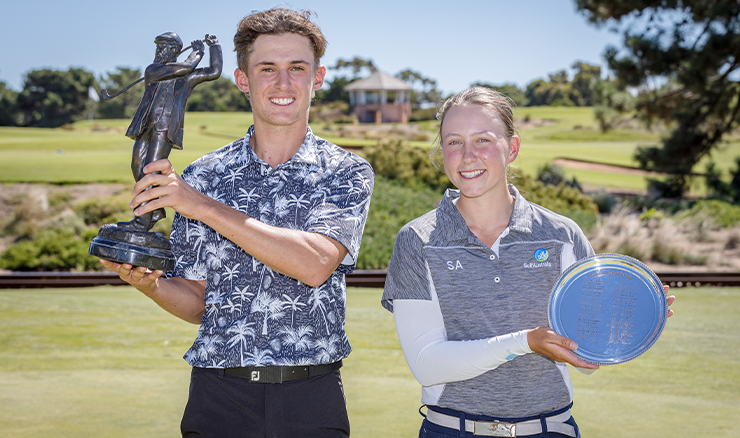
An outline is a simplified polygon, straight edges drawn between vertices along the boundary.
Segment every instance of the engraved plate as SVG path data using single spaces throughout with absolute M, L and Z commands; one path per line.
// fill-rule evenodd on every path
M 516 423 L 488 422 L 481 422 L 477 421 L 474 425 L 474 435 L 500 437 L 516 437 Z
M 648 267 L 634 258 L 617 254 L 600 254 L 582 260 L 573 265 L 562 274 L 553 288 L 549 302 L 549 321 L 554 331 L 577 342 L 580 347 L 574 352 L 585 361 L 601 365 L 619 364 L 634 359 L 649 349 L 657 340 L 663 329 L 667 318 L 668 308 L 662 282 Z

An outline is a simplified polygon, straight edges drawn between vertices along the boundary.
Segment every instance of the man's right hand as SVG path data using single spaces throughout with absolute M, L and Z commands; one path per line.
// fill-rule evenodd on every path
M 99 259 L 103 266 L 117 273 L 122 280 L 131 285 L 149 297 L 156 289 L 158 284 L 158 279 L 163 275 L 163 271 L 159 270 L 151 271 L 144 267 L 135 267 L 129 264 L 121 264 L 103 259 Z

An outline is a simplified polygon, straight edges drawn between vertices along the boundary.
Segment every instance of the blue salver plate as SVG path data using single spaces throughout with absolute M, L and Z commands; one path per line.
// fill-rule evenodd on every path
M 658 339 L 665 325 L 668 314 L 667 298 L 660 280 L 657 275 L 639 260 L 621 254 L 599 254 L 579 261 L 564 271 L 554 286 L 550 296 L 548 312 L 551 328 L 557 333 L 578 342 L 577 355 L 588 362 L 601 365 L 619 364 L 633 359 L 647 351 Z

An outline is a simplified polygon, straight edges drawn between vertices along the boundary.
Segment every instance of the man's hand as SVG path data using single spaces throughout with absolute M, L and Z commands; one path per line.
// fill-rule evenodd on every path
M 146 295 L 149 296 L 155 291 L 158 284 L 158 279 L 163 275 L 163 271 L 159 270 L 151 271 L 144 267 L 135 267 L 129 264 L 123 264 L 101 259 L 103 266 L 117 273 L 120 278 Z
M 143 170 L 146 175 L 135 184 L 133 191 L 136 195 L 130 204 L 131 209 L 139 205 L 133 213 L 138 216 L 161 207 L 171 207 L 185 217 L 195 219 L 199 211 L 212 200 L 196 190 L 188 184 L 176 173 L 168 159 L 161 159 L 146 165 Z M 154 187 L 147 190 L 150 185 Z M 145 201 L 146 205 L 140 205 Z
M 577 348 L 577 344 L 573 341 L 556 333 L 552 329 L 545 327 L 538 327 L 526 333 L 530 349 L 536 353 L 543 355 L 558 362 L 565 362 L 577 367 L 592 369 L 599 369 L 598 365 L 587 362 L 581 359 L 573 353 Z
M 205 34 L 205 41 L 206 43 L 209 47 L 214 44 L 218 44 L 219 43 L 217 37 L 214 35 Z

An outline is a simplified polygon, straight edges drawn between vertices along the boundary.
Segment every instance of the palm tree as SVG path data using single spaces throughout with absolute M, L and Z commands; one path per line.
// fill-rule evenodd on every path
M 196 237 L 195 245 L 192 247 L 197 255 L 206 237 L 207 233 L 205 225 L 199 222 L 193 222 L 192 227 L 186 230 L 186 241 L 190 241 L 191 235 Z M 186 223 L 190 222 L 190 220 L 186 218 Z
M 303 208 L 308 208 L 310 204 L 310 200 L 303 200 L 305 194 L 301 194 L 300 197 L 296 197 L 293 193 L 288 197 L 290 198 L 289 205 L 296 207 L 295 219 L 294 221 L 297 226 L 298 224 L 298 211 Z M 303 205 L 305 202 L 305 207 Z
M 260 197 L 258 193 L 254 192 L 258 189 L 254 187 L 251 191 L 247 192 L 245 188 L 240 188 L 239 191 L 242 194 L 238 195 L 239 200 L 246 198 L 246 203 L 248 204 L 256 200 Z
M 201 360 L 206 360 L 210 356 L 216 353 L 218 349 L 219 344 L 223 343 L 221 336 L 217 335 L 210 336 L 206 335 L 201 337 L 200 344 L 198 348 L 198 355 Z
M 327 362 L 332 359 L 333 355 L 335 355 L 338 350 L 336 344 L 338 344 L 340 340 L 339 336 L 333 333 L 330 337 L 326 338 L 319 338 L 314 342 L 314 346 L 317 350 L 321 350 L 317 354 L 317 359 L 323 363 Z
M 268 319 L 273 320 L 277 320 L 285 316 L 283 311 L 284 305 L 280 298 L 272 297 L 266 292 L 260 292 L 252 302 L 250 309 L 253 313 L 263 313 L 263 320 L 262 335 L 267 335 L 267 323 Z
M 274 211 L 276 217 L 281 218 L 288 214 L 288 210 L 290 203 L 286 198 L 277 196 L 274 200 Z
M 226 272 L 226 279 L 229 279 L 231 282 L 231 289 L 233 289 L 233 278 L 240 272 L 237 268 L 241 265 L 238 263 L 236 264 L 230 268 L 228 266 L 224 266 L 224 268 Z
M 237 288 L 236 287 L 234 294 L 235 298 L 239 298 L 240 302 L 242 303 L 248 299 L 246 298 L 248 298 L 254 295 L 254 293 L 247 293 L 247 289 L 248 290 L 250 286 L 248 285 L 241 289 Z
M 329 298 L 328 294 L 325 290 L 325 285 L 323 285 L 319 287 L 314 287 L 312 290 L 312 294 L 309 298 L 309 304 L 313 304 L 311 309 L 309 313 L 311 314 L 316 313 L 318 310 L 324 320 L 327 332 L 328 335 L 330 332 L 326 315 L 326 307 L 323 301 L 324 299 L 328 300 Z
M 226 334 L 234 334 L 234 336 L 230 337 L 227 344 L 230 348 L 240 343 L 240 356 L 243 357 L 244 353 L 244 349 L 248 344 L 250 338 L 254 339 L 255 333 L 254 328 L 250 327 L 256 323 L 252 322 L 248 322 L 244 319 L 240 319 L 233 325 L 227 329 Z
M 271 351 L 268 349 L 261 350 L 255 346 L 252 353 L 246 353 L 247 360 L 245 362 L 243 359 L 243 366 L 260 366 L 271 365 L 275 364 L 275 360 L 271 357 Z
M 294 320 L 294 314 L 296 311 L 300 311 L 299 307 L 307 306 L 306 304 L 300 302 L 300 295 L 297 295 L 293 300 L 288 294 L 283 294 L 282 297 L 286 299 L 283 302 L 283 304 L 291 307 L 292 311 L 291 322 L 291 326 L 293 326 Z
M 307 350 L 312 346 L 311 337 L 313 334 L 313 328 L 307 325 L 301 325 L 297 329 L 288 326 L 284 326 L 279 330 L 279 334 L 283 335 L 282 340 L 282 344 L 288 346 L 293 346 L 296 352 Z

